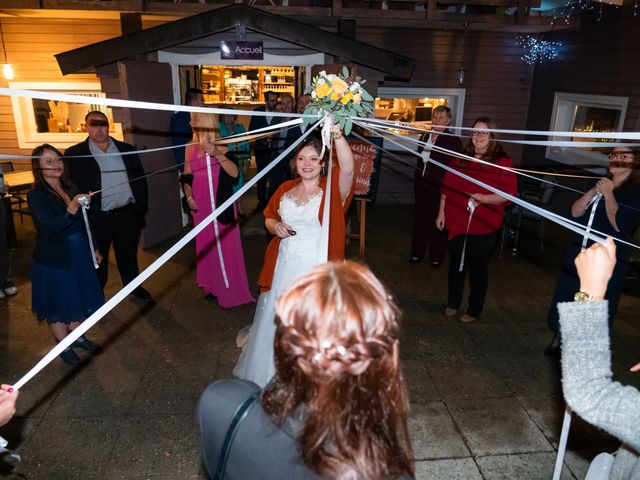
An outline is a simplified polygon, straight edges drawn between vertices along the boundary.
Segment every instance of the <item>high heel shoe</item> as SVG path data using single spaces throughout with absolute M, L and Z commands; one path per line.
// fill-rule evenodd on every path
M 551 341 L 544 351 L 545 356 L 559 356 L 561 352 L 561 342 L 560 333 L 556 332 L 553 337 Z

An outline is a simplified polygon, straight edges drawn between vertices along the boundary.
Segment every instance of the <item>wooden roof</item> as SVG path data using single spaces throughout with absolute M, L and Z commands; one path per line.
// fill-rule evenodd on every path
M 191 41 L 235 28 L 238 25 L 244 25 L 246 29 L 272 36 L 310 49 L 340 57 L 350 62 L 371 68 L 384 73 L 392 79 L 409 80 L 415 64 L 413 59 L 367 44 L 343 37 L 297 21 L 240 4 L 236 4 L 195 15 L 148 29 L 96 43 L 55 55 L 63 74 L 94 72 L 95 68 L 139 55 L 170 48 Z

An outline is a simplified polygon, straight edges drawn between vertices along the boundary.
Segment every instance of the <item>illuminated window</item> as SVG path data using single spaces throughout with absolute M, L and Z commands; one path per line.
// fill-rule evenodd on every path
M 609 132 L 622 131 L 628 103 L 628 97 L 556 93 L 550 127 L 551 131 L 600 132 Z M 607 156 L 609 148 L 605 145 L 613 139 L 573 137 L 570 139 L 578 144 L 582 142 L 602 142 L 604 147 L 547 147 L 546 155 L 549 159 L 570 165 L 596 171 L 607 165 Z M 567 137 L 549 137 L 553 141 L 566 141 Z
M 31 149 L 44 143 L 52 144 L 58 148 L 63 149 L 85 140 L 87 136 L 85 131 L 84 118 L 89 111 L 96 110 L 102 111 L 109 118 L 110 128 L 110 135 L 118 139 L 123 140 L 121 124 L 114 122 L 112 112 L 110 108 L 89 103 L 76 103 L 28 98 L 24 97 L 11 97 L 13 113 L 18 141 L 20 148 Z M 71 94 L 96 98 L 104 98 L 105 94 L 101 92 L 99 83 L 35 82 L 9 82 L 9 88 Z

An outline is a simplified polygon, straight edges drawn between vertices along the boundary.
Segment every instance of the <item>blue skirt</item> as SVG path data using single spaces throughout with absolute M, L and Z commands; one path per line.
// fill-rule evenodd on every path
M 78 231 L 67 237 L 71 260 L 69 268 L 61 268 L 48 266 L 32 261 L 32 310 L 40 321 L 45 320 L 49 323 L 70 323 L 84 320 L 98 309 L 104 302 L 104 298 L 93 263 L 87 239 L 82 232 Z

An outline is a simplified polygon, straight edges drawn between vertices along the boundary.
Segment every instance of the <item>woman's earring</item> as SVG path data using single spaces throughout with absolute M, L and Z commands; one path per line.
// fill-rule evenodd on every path
M 324 164 L 321 169 L 321 172 L 323 176 L 326 175 L 326 167 Z

